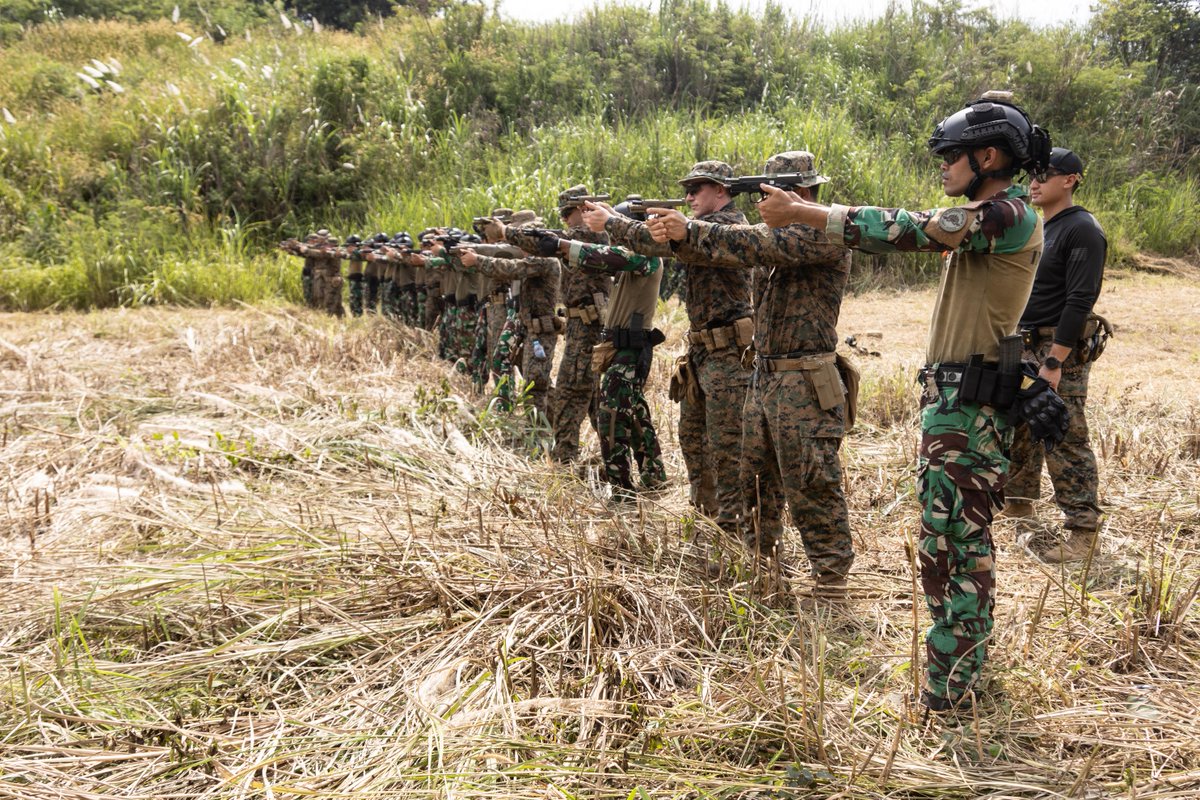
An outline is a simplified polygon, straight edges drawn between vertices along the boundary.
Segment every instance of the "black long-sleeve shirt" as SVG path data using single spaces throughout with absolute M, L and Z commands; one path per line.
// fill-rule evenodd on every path
M 1031 293 L 1020 322 L 1021 327 L 1055 327 L 1054 343 L 1073 348 L 1077 344 L 1087 319 L 1100 293 L 1107 247 L 1105 234 L 1093 215 L 1081 206 L 1073 205 L 1044 222 L 1045 247 L 1039 263 Z

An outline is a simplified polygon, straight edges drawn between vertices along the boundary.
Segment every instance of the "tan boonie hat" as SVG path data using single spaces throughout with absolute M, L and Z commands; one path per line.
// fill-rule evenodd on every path
M 734 177 L 734 170 L 730 165 L 721 161 L 711 160 L 696 163 L 685 177 L 677 182 L 685 186 L 696 183 L 709 182 L 721 184 Z
M 513 214 L 506 224 L 510 226 L 519 227 L 544 227 L 544 222 L 533 210 L 522 210 Z
M 787 151 L 773 156 L 767 161 L 763 171 L 769 176 L 799 173 L 805 177 L 798 185 L 802 187 L 809 187 L 829 182 L 828 178 L 819 174 L 815 168 L 815 159 L 812 153 L 807 151 Z

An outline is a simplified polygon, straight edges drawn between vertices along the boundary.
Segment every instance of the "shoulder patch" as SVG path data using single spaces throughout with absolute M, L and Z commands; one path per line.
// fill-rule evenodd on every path
M 945 209 L 939 216 L 937 223 L 939 228 L 943 231 L 949 233 L 954 233 L 962 230 L 967 223 L 968 215 L 966 211 L 959 207 Z

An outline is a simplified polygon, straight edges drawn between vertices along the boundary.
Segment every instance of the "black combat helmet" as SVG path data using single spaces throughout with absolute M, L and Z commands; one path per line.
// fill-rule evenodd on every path
M 976 177 L 967 190 L 967 196 L 971 198 L 985 178 L 994 177 L 1009 178 L 1023 169 L 1032 172 L 1044 169 L 1049 161 L 1051 143 L 1049 133 L 1031 122 L 1025 111 L 1011 102 L 1011 94 L 1006 92 L 987 92 L 981 98 L 968 102 L 963 109 L 948 117 L 938 124 L 928 141 L 928 146 L 933 153 L 939 155 L 956 148 L 966 148 L 966 154 Z M 1014 162 L 1010 168 L 982 173 L 971 149 L 996 145 L 1012 156 Z
M 406 232 L 401 232 L 394 235 L 392 239 L 392 244 L 401 247 L 413 247 L 413 238 Z
M 476 244 L 482 243 L 481 237 L 476 234 L 472 233 L 470 234 L 466 234 L 461 237 L 461 242 L 465 243 L 469 243 Z
M 450 227 L 446 233 L 447 236 L 458 239 L 462 239 L 465 235 L 465 232 L 461 229 L 457 227 Z
M 352 234 L 347 237 L 344 242 L 344 246 L 351 246 L 360 244 L 362 240 L 360 236 Z
M 374 244 L 382 244 L 388 242 L 388 236 L 384 233 L 380 232 L 372 236 L 369 241 Z

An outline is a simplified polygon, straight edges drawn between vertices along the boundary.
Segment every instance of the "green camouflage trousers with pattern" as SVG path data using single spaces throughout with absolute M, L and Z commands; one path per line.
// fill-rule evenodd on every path
M 361 273 L 350 274 L 347 279 L 349 283 L 349 306 L 352 315 L 356 317 L 362 316 L 364 308 L 364 279 Z
M 1048 454 L 1040 444 L 1033 443 L 1027 426 L 1021 425 L 1016 430 L 1011 454 L 1012 464 L 1006 495 L 1007 500 L 1035 500 L 1040 497 L 1042 466 L 1046 465 L 1054 490 L 1056 503 L 1065 517 L 1064 528 L 1097 531 L 1102 513 L 1098 498 L 1098 472 L 1096 456 L 1090 445 L 1086 409 L 1087 392 L 1090 364 L 1079 365 L 1072 353 L 1064 363 L 1058 391 L 1069 411 L 1069 425 L 1064 440 Z M 1041 365 L 1053 343 L 1052 338 L 1046 338 L 1036 352 L 1026 350 L 1023 357 Z
M 480 393 L 486 387 L 489 375 L 488 342 L 489 324 L 488 320 L 489 310 L 489 304 L 483 303 L 476 312 L 474 336 L 468 362 L 468 370 L 474 389 Z
M 437 322 L 438 342 L 438 356 L 443 359 L 453 359 L 455 343 L 453 336 L 456 324 L 458 308 L 454 305 L 449 303 L 444 304 Z
M 460 374 L 470 374 L 470 361 L 476 338 L 478 312 L 471 306 L 459 306 L 456 312 L 456 322 L 454 334 L 455 341 L 453 356 L 456 360 L 455 367 Z
M 1006 455 L 1012 432 L 1001 413 L 989 406 L 959 402 L 957 386 L 937 386 L 927 379 L 922 398 L 921 435 L 917 472 L 918 494 L 922 509 L 919 557 L 922 586 L 933 622 L 926 635 L 927 670 L 922 702 L 936 710 L 947 708 L 960 700 L 978 684 L 993 626 L 995 598 L 995 566 L 991 528 L 992 516 L 1003 506 L 1005 481 L 1010 463 Z
M 612 363 L 601 378 L 598 417 L 601 449 L 607 479 L 616 489 L 632 490 L 631 461 L 636 461 L 642 485 L 649 488 L 665 483 L 667 478 L 660 447 L 643 390 L 644 382 L 636 376 L 639 351 L 632 349 L 617 350 Z
M 503 410 L 511 410 L 515 393 L 513 368 L 514 356 L 521 346 L 522 340 L 522 331 L 519 317 L 514 309 L 507 308 L 506 317 L 491 357 L 490 370 L 496 382 L 495 393 L 497 400 L 497 407 Z

